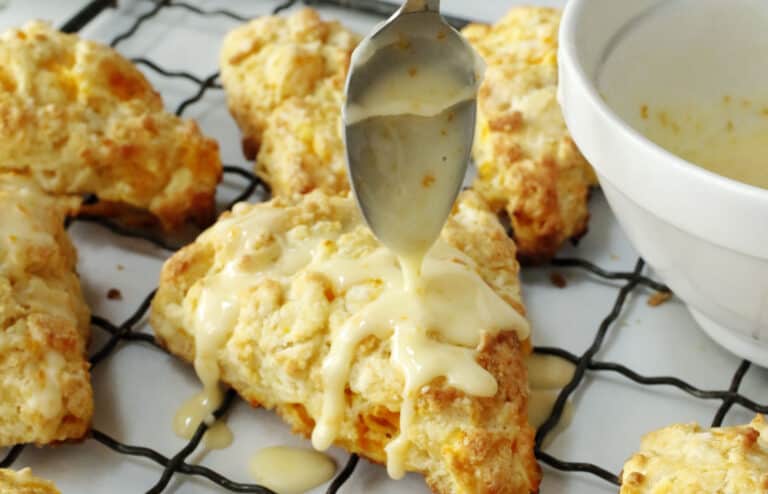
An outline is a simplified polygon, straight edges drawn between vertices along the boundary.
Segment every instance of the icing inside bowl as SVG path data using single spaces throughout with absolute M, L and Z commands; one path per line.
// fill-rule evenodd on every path
M 602 97 L 629 125 L 663 148 L 684 159 L 720 175 L 768 190 L 768 58 L 768 37 L 764 34 L 768 19 L 768 3 L 758 0 L 736 0 L 732 2 L 717 0 L 676 0 L 659 4 L 627 25 L 616 37 L 598 71 L 597 84 Z

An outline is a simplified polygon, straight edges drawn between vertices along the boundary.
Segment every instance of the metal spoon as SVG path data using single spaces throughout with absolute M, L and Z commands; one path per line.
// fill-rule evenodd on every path
M 439 12 L 439 0 L 407 0 L 393 16 L 375 29 L 361 44 L 353 55 L 346 91 L 343 119 L 348 169 L 355 197 L 366 221 L 379 240 L 403 258 L 420 260 L 439 235 L 460 190 L 467 170 L 475 126 L 477 89 L 481 80 L 482 62 L 466 40 L 442 18 Z

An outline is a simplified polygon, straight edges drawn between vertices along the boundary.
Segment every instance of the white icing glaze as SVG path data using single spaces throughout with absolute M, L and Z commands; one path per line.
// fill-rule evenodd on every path
M 280 494 L 301 494 L 330 480 L 336 472 L 336 465 L 330 457 L 316 451 L 306 449 L 285 447 L 280 446 L 262 449 L 256 453 L 250 462 L 250 472 L 253 479 L 260 484 Z
M 213 229 L 225 238 L 226 264 L 214 268 L 216 273 L 198 286 L 198 297 L 189 297 L 185 303 L 198 303 L 186 327 L 193 328 L 196 346 L 195 367 L 204 385 L 204 391 L 197 401 L 206 403 L 203 418 L 220 404 L 218 355 L 237 323 L 241 301 L 248 297 L 248 289 L 267 276 L 287 284 L 295 273 L 302 270 L 325 274 L 340 293 L 369 280 L 380 280 L 385 288 L 381 295 L 333 331 L 331 348 L 323 363 L 322 373 L 324 390 L 322 408 L 312 439 L 316 449 L 324 450 L 334 442 L 345 411 L 344 391 L 348 382 L 350 367 L 359 342 L 372 335 L 382 340 L 391 339 L 393 365 L 402 371 L 405 383 L 400 419 L 400 434 L 387 448 L 389 474 L 396 478 L 403 476 L 409 444 L 408 434 L 415 400 L 423 387 L 442 376 L 452 386 L 473 396 L 493 396 L 497 390 L 496 380 L 476 362 L 477 351 L 485 335 L 504 330 L 515 330 L 522 341 L 529 337 L 528 323 L 516 310 L 497 295 L 477 273 L 474 261 L 440 239 L 425 257 L 422 274 L 416 287 L 407 286 L 397 256 L 382 246 L 359 258 L 327 257 L 319 247 L 327 238 L 315 235 L 295 235 L 293 230 L 278 235 L 277 230 L 286 228 L 287 217 L 257 208 L 247 215 L 222 221 Z M 268 239 L 279 244 L 290 236 L 292 243 L 277 248 L 275 258 L 253 260 L 249 244 L 252 239 Z M 332 237 L 339 237 L 346 229 L 338 228 Z
M 392 340 L 391 360 L 405 375 L 399 434 L 386 448 L 388 473 L 394 478 L 401 478 L 405 473 L 410 428 L 417 396 L 423 387 L 442 376 L 450 385 L 473 396 L 493 396 L 497 391 L 496 379 L 476 362 L 476 353 L 484 335 L 507 329 L 522 329 L 521 340 L 527 337 L 527 325 L 519 313 L 498 297 L 473 269 L 475 263 L 441 241 L 426 255 L 437 239 L 453 205 L 465 171 L 474 130 L 472 123 L 482 64 L 472 50 L 453 45 L 451 37 L 437 15 L 405 16 L 395 29 L 385 29 L 363 42 L 353 55 L 352 66 L 357 75 L 350 78 L 348 101 L 344 111 L 349 158 L 353 166 L 352 181 L 365 217 L 375 234 L 399 259 L 400 271 L 393 275 L 394 258 L 386 251 L 365 262 L 365 277 L 383 279 L 387 284 L 386 291 L 375 301 L 350 319 L 333 335 L 331 348 L 323 366 L 324 390 L 323 407 L 312 437 L 314 447 L 323 450 L 333 443 L 344 415 L 344 393 L 357 345 L 370 336 Z M 356 276 L 337 263 L 328 270 L 343 279 Z M 468 74 L 465 57 L 473 57 L 475 73 Z
M 575 366 L 571 363 L 559 357 L 552 355 L 545 355 L 533 354 L 528 357 L 527 363 L 529 383 L 532 389 L 545 390 L 557 389 L 565 387 L 572 380 L 575 370 Z
M 228 448 L 232 443 L 234 439 L 233 433 L 226 423 L 220 420 L 210 426 L 203 438 L 205 450 L 219 450 Z
M 528 403 L 528 420 L 533 427 L 538 429 L 549 417 L 560 392 L 573 378 L 575 371 L 575 366 L 570 362 L 556 356 L 534 354 L 529 356 L 527 363 L 530 388 Z M 571 402 L 567 401 L 559 422 L 546 438 L 545 447 L 561 432 L 570 425 L 573 415 L 573 406 Z
M 210 277 L 200 289 L 196 309 L 187 311 L 191 316 L 186 322 L 187 327 L 192 329 L 195 341 L 195 350 L 194 368 L 203 386 L 203 390 L 183 404 L 174 418 L 174 430 L 181 438 L 191 438 L 200 423 L 204 421 L 210 426 L 216 425 L 212 413 L 222 404 L 223 394 L 219 383 L 220 377 L 218 353 L 230 336 L 239 316 L 241 298 L 244 292 L 258 280 L 268 275 L 286 275 L 294 272 L 310 261 L 312 249 L 321 241 L 314 238 L 306 245 L 291 249 L 277 249 L 275 258 L 269 256 L 258 258 L 247 254 L 258 237 L 279 229 L 286 218 L 284 211 L 262 209 L 245 216 L 236 215 L 239 210 L 237 206 L 232 217 L 220 222 L 202 236 L 201 240 L 224 232 L 226 239 L 224 256 L 233 260 L 222 268 L 216 276 Z
M 207 450 L 224 449 L 232 443 L 233 437 L 232 433 L 223 421 L 214 421 L 213 413 L 220 404 L 221 395 L 217 384 L 215 393 L 203 391 L 195 395 L 183 403 L 174 416 L 173 429 L 177 436 L 186 439 L 191 439 L 201 423 L 205 422 L 210 426 L 203 438 L 204 446 Z
M 768 147 L 768 100 L 758 100 L 726 96 L 724 101 L 709 102 L 700 106 L 671 105 L 667 107 L 646 107 L 637 111 L 649 114 L 639 125 L 639 130 L 657 144 L 688 161 L 720 175 L 768 190 L 768 159 L 765 154 Z
M 324 387 L 323 411 L 312 436 L 314 446 L 321 450 L 328 448 L 335 438 L 344 413 L 344 391 L 357 345 L 369 336 L 392 340 L 392 361 L 406 376 L 400 420 L 401 433 L 387 448 L 389 474 L 396 479 L 403 476 L 408 431 L 415 399 L 422 388 L 439 377 L 445 377 L 450 385 L 473 396 L 494 396 L 497 390 L 496 380 L 476 362 L 476 353 L 484 334 L 492 334 L 505 329 L 518 329 L 521 340 L 528 337 L 528 326 L 523 317 L 495 293 L 472 268 L 474 261 L 441 240 L 426 257 L 418 290 L 411 290 L 394 269 L 396 258 L 384 249 L 379 249 L 363 261 L 356 263 L 332 263 L 325 268 L 336 275 L 336 280 L 382 279 L 388 288 L 377 300 L 346 322 L 333 336 L 332 347 L 323 365 Z

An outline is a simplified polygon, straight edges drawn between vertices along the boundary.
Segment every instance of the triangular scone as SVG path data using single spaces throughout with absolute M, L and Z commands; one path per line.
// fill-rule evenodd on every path
M 347 323 L 357 321 L 373 304 L 391 293 L 388 279 L 369 274 L 385 264 L 402 280 L 396 260 L 377 241 L 362 222 L 352 198 L 331 197 L 315 192 L 255 205 L 242 204 L 166 263 L 152 309 L 151 324 L 163 345 L 209 374 L 211 367 L 250 404 L 275 409 L 299 434 L 310 436 L 323 415 L 329 357 L 335 345 L 348 341 Z M 469 354 L 473 365 L 496 380 L 498 390 L 483 399 L 458 390 L 441 377 L 418 389 L 414 401 L 414 415 L 409 428 L 405 470 L 423 473 L 436 493 L 536 493 L 541 475 L 533 454 L 534 434 L 527 421 L 528 386 L 525 359 L 531 349 L 527 331 L 523 342 L 518 338 L 521 328 L 509 327 L 497 333 L 483 335 L 479 328 L 484 322 L 472 320 L 465 334 L 478 334 L 478 345 L 460 350 Z M 347 383 L 340 390 L 343 398 L 336 444 L 382 464 L 387 460 L 386 446 L 398 436 L 405 374 L 394 362 L 394 336 L 364 338 L 353 350 Z M 495 217 L 475 194 L 465 194 L 457 204 L 435 249 L 456 269 L 466 271 L 527 329 L 523 315 L 515 247 Z M 443 306 L 447 317 L 461 319 L 464 300 L 454 300 L 454 305 Z M 212 309 L 216 315 L 210 323 L 200 317 Z M 454 285 L 438 285 L 448 290 Z
M 641 451 L 628 460 L 621 475 L 621 494 L 768 494 L 768 424 L 763 416 L 757 416 L 750 425 L 716 428 L 706 430 L 695 424 L 674 425 L 648 434 L 642 440 Z
M 21 470 L 17 471 L 6 469 L 0 469 L 0 494 L 60 494 L 60 492 L 52 482 L 35 477 L 29 468 Z
M 226 91 L 229 108 L 242 131 L 244 151 L 248 159 L 256 159 L 256 170 L 270 185 L 275 195 L 305 193 L 318 189 L 330 194 L 344 193 L 349 190 L 340 125 L 344 86 L 352 52 L 360 38 L 346 29 L 338 22 L 325 22 L 313 9 L 302 9 L 289 16 L 270 16 L 258 18 L 231 31 L 224 40 L 220 59 L 221 77 Z
M 0 35 L 0 171 L 12 171 L 32 178 L 48 193 L 61 197 L 97 196 L 100 202 L 82 207 L 85 212 L 145 221 L 154 217 L 168 230 L 190 220 L 206 225 L 213 219 L 215 190 L 220 178 L 221 168 L 217 142 L 202 135 L 195 122 L 181 119 L 165 111 L 160 96 L 132 63 L 107 46 L 59 32 L 42 22 L 32 22 L 19 29 L 11 29 Z
M 589 215 L 587 204 L 589 188 L 597 183 L 595 174 L 572 140 L 566 128 L 556 96 L 558 80 L 557 53 L 560 10 L 537 7 L 515 7 L 494 26 L 473 24 L 463 29 L 463 34 L 481 55 L 487 64 L 485 80 L 478 97 L 478 123 L 474 154 L 479 174 L 473 186 L 489 203 L 495 212 L 505 211 L 509 216 L 521 258 L 540 262 L 552 257 L 564 241 L 581 236 L 586 231 Z
M 85 350 L 90 331 L 88 309 L 84 302 L 76 272 L 76 253 L 64 229 L 65 211 L 61 204 L 46 195 L 29 179 L 8 174 L 0 174 L 0 204 L 4 205 L 0 219 L 0 446 L 28 443 L 44 444 L 83 437 L 89 428 L 93 407 L 92 392 Z

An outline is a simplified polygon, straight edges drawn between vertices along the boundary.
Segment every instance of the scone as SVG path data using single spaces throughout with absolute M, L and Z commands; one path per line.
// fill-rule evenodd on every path
M 587 204 L 590 186 L 597 184 L 595 174 L 575 145 L 566 128 L 556 96 L 558 80 L 557 53 L 560 10 L 536 7 L 515 7 L 495 25 L 470 24 L 462 32 L 487 63 L 485 79 L 478 96 L 478 122 L 473 156 L 479 172 L 473 185 L 494 211 L 508 214 L 521 259 L 534 262 L 547 260 L 553 256 L 564 241 L 578 237 L 586 232 L 589 216 Z
M 0 469 L 0 494 L 60 494 L 60 492 L 52 482 L 34 476 L 29 468 L 18 471 L 4 469 Z
M 58 197 L 92 197 L 80 210 L 86 213 L 115 216 L 142 222 L 157 220 L 167 229 L 176 228 L 188 220 L 208 225 L 214 216 L 214 194 L 222 172 L 217 142 L 202 135 L 197 124 L 165 112 L 161 98 L 135 66 L 112 49 L 97 43 L 59 32 L 42 22 L 32 22 L 19 29 L 11 29 L 0 35 L 0 173 L 9 171 L 31 177 L 47 192 Z M 93 195 L 100 199 L 94 205 Z
M 218 376 L 254 406 L 275 409 L 294 430 L 320 444 L 325 439 L 378 463 L 396 463 L 393 457 L 402 454 L 404 470 L 422 473 L 435 493 L 537 493 L 541 473 L 533 455 L 534 433 L 527 421 L 528 386 L 525 359 L 531 349 L 521 300 L 515 247 L 495 217 L 475 194 L 462 196 L 424 267 L 426 274 L 433 264 L 447 270 L 431 279 L 427 293 L 466 289 L 456 278 L 480 285 L 483 291 L 483 316 L 475 317 L 463 309 L 475 303 L 468 297 L 443 306 L 437 321 L 449 321 L 460 326 L 456 333 L 441 332 L 442 323 L 435 322 L 429 331 L 407 332 L 408 319 L 399 311 L 416 300 L 390 299 L 402 277 L 396 259 L 377 242 L 363 223 L 352 199 L 314 192 L 303 196 L 279 197 L 260 205 L 242 204 L 165 264 L 150 321 L 160 341 L 173 353 L 194 362 L 199 375 Z M 484 332 L 490 314 L 502 309 L 512 319 L 496 332 Z M 492 385 L 483 398 L 462 388 L 490 380 Z M 399 365 L 409 361 L 407 353 L 435 350 L 409 369 Z M 399 342 L 412 337 L 412 346 L 404 349 Z
M 647 434 L 643 439 L 640 452 L 635 455 L 625 464 L 621 478 L 622 483 L 621 494 L 768 494 L 768 425 L 763 416 L 757 416 L 749 426 L 727 427 L 704 430 L 696 424 L 676 425 Z
M 256 159 L 256 171 L 271 187 L 275 195 L 305 193 L 318 189 L 330 194 L 345 193 L 349 188 L 345 166 L 344 149 L 341 134 L 341 111 L 344 87 L 352 53 L 360 38 L 346 29 L 340 23 L 323 21 L 317 12 L 307 8 L 286 17 L 276 16 L 258 18 L 231 31 L 225 39 L 220 56 L 221 79 L 226 90 L 228 105 L 242 132 L 244 153 L 248 159 Z
M 75 273 L 76 253 L 64 230 L 65 210 L 60 203 L 48 197 L 29 179 L 0 173 L 0 204 L 4 205 L 0 219 L 0 446 L 28 443 L 44 444 L 84 437 L 89 427 L 93 409 L 92 391 L 89 376 L 89 365 L 85 358 L 85 348 L 89 335 L 89 311 L 83 299 L 78 278 Z

